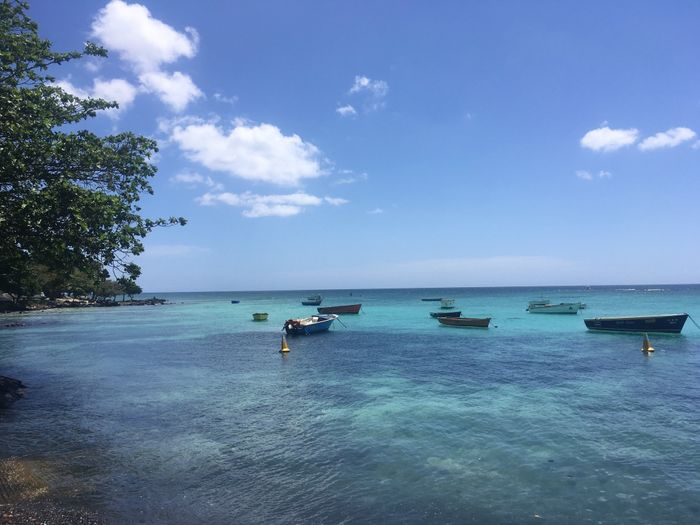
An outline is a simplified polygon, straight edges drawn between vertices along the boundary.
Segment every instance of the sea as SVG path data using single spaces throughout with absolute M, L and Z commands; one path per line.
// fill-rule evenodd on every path
M 21 321 L 25 326 L 0 329 L 0 374 L 20 379 L 29 387 L 25 397 L 0 414 L 0 458 L 22 458 L 35 466 L 53 497 L 94 510 L 111 523 L 188 524 L 279 523 L 674 524 L 700 524 L 700 328 L 689 319 L 680 335 L 650 335 L 654 354 L 643 354 L 641 334 L 590 333 L 582 320 L 587 317 L 688 312 L 700 322 L 700 285 L 591 287 L 326 290 L 154 294 L 168 300 L 166 305 L 52 310 L 0 317 L 0 324 Z M 300 305 L 304 296 L 322 294 L 323 306 L 362 303 L 361 314 L 341 316 L 329 332 L 288 338 L 289 354 L 279 353 L 284 320 L 311 315 L 316 309 Z M 452 297 L 463 316 L 493 318 L 489 329 L 444 327 L 428 315 L 441 305 L 421 298 Z M 539 315 L 526 312 L 528 301 L 583 302 L 588 307 L 575 315 Z M 253 322 L 253 312 L 269 312 L 268 322 Z

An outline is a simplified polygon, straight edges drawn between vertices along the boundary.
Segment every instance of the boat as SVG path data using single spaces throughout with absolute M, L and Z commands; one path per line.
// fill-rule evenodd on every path
M 444 312 L 440 311 L 442 312 L 430 312 L 430 316 L 434 318 L 443 317 L 453 317 L 453 318 L 462 316 L 461 315 L 461 311 Z
M 352 305 L 344 305 L 336 306 L 322 307 L 316 308 L 320 314 L 359 314 L 362 304 L 354 304 Z
M 531 313 L 560 314 L 576 314 L 580 308 L 580 303 L 562 303 L 558 304 L 529 304 L 527 311 Z
M 231 300 L 232 305 L 233 304 L 237 304 L 241 302 L 238 300 Z
M 266 321 L 268 318 L 268 313 L 264 312 L 258 312 L 252 314 L 254 322 L 255 321 Z
M 284 323 L 284 329 L 288 335 L 307 335 L 324 331 L 328 331 L 333 322 L 339 317 L 333 314 L 328 314 L 326 315 L 316 315 L 305 318 L 289 319 Z
M 322 301 L 322 297 L 319 295 L 312 295 L 301 301 L 301 304 L 305 306 L 316 306 L 320 305 Z
M 442 300 L 441 298 L 441 308 L 445 309 L 449 309 L 454 307 L 455 300 L 453 299 L 447 299 L 443 298 Z
M 541 299 L 537 300 L 529 301 L 528 306 L 528 308 L 535 306 L 535 307 L 539 306 L 543 306 L 551 304 L 551 301 L 548 299 Z
M 626 332 L 661 333 L 680 333 L 688 316 L 687 312 L 677 314 L 666 314 L 639 316 L 613 317 L 601 317 L 589 319 L 583 319 L 588 330 L 599 331 Z
M 435 302 L 440 301 L 443 299 L 441 298 L 422 298 L 421 301 L 426 301 L 426 302 L 430 301 Z
M 443 325 L 460 327 L 465 327 L 488 328 L 490 323 L 491 318 L 475 318 L 453 317 L 437 317 L 438 321 Z

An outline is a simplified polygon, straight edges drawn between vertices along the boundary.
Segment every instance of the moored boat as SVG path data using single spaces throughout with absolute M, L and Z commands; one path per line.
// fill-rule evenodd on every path
M 433 302 L 437 302 L 442 300 L 442 298 L 422 298 L 421 301 L 426 301 L 426 302 L 430 301 Z
M 264 312 L 257 312 L 252 314 L 254 322 L 255 321 L 266 321 L 268 318 L 268 313 Z
M 301 304 L 305 306 L 316 306 L 320 305 L 322 301 L 322 297 L 319 295 L 312 295 L 301 301 Z
M 601 317 L 589 319 L 584 319 L 584 323 L 589 330 L 598 331 L 626 332 L 663 333 L 680 333 L 688 316 L 687 312 L 677 314 L 668 314 L 637 316 L 615 317 Z
M 237 304 L 241 302 L 238 300 L 231 300 L 232 305 L 233 304 Z
M 453 299 L 452 299 L 445 298 L 441 299 L 441 308 L 445 309 L 449 309 L 454 308 L 455 300 Z
M 532 301 L 528 307 L 527 311 L 531 313 L 560 314 L 576 314 L 580 308 L 580 303 L 571 303 L 549 304 L 532 304 Z
M 551 301 L 548 299 L 538 299 L 540 300 L 535 300 L 529 301 L 528 306 L 528 308 L 535 306 L 543 306 L 551 304 Z
M 491 318 L 467 318 L 459 317 L 455 318 L 449 317 L 437 317 L 438 321 L 443 325 L 460 327 L 465 327 L 488 328 L 490 323 Z
M 288 335 L 307 335 L 324 331 L 328 331 L 332 324 L 337 318 L 339 316 L 332 314 L 326 315 L 316 315 L 305 318 L 289 319 L 284 323 L 284 329 Z
M 444 312 L 440 311 L 442 312 L 430 312 L 430 316 L 434 318 L 443 317 L 453 317 L 453 318 L 462 316 L 461 315 L 461 311 Z
M 362 304 L 354 304 L 352 305 L 344 305 L 334 306 L 322 307 L 316 308 L 320 314 L 359 314 Z

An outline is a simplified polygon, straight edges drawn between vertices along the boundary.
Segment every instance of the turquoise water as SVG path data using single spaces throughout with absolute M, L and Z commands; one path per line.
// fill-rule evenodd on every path
M 688 312 L 700 319 L 700 286 L 646 287 L 447 289 L 158 294 L 172 301 L 172 305 L 51 311 L 21 316 L 27 326 L 0 330 L 0 373 L 21 379 L 31 387 L 28 396 L 0 417 L 0 457 L 22 456 L 46 463 L 54 489 L 104 514 L 111 522 L 177 523 L 541 523 L 700 523 L 700 331 L 689 319 L 681 335 L 652 335 L 655 354 L 644 357 L 639 335 L 586 332 L 584 316 Z M 362 314 L 342 317 L 329 333 L 289 339 L 290 355 L 278 354 L 283 320 L 315 311 L 300 305 L 301 297 L 320 292 L 326 305 L 362 302 Z M 419 299 L 435 296 L 452 297 L 465 316 L 492 316 L 489 330 L 442 327 L 427 314 L 440 306 Z M 528 300 L 584 301 L 589 308 L 575 317 L 526 314 Z M 267 310 L 269 322 L 254 323 L 250 314 Z

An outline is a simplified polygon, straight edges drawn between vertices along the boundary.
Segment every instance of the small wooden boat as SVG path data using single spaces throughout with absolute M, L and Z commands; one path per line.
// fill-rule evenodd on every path
M 231 300 L 232 305 L 233 304 L 237 304 L 241 302 L 238 300 Z
M 623 332 L 658 333 L 680 333 L 688 316 L 687 312 L 678 314 L 668 314 L 639 316 L 617 317 L 602 317 L 590 319 L 584 319 L 584 323 L 589 330 L 600 331 Z
M 362 304 L 354 304 L 352 305 L 344 305 L 336 306 L 322 307 L 316 308 L 320 314 L 359 314 Z
M 252 314 L 254 322 L 255 321 L 266 321 L 268 318 L 268 313 L 264 312 L 257 312 L 259 313 L 254 313 Z
M 445 309 L 449 309 L 454 308 L 455 300 L 453 299 L 448 299 L 444 298 L 442 299 L 441 300 L 441 308 Z
M 455 318 L 461 316 L 461 311 L 444 312 L 440 311 L 442 312 L 430 312 L 430 316 L 434 318 L 443 317 L 451 317 Z
M 488 328 L 490 323 L 491 318 L 468 318 L 458 317 L 454 318 L 450 317 L 437 317 L 438 321 L 443 325 L 460 327 L 465 327 Z
M 316 306 L 320 305 L 322 301 L 322 297 L 319 295 L 312 295 L 301 301 L 301 304 L 305 306 Z
M 437 302 L 442 300 L 442 298 L 422 298 L 421 301 L 424 301 L 429 302 L 427 301 Z
M 311 316 L 306 318 L 292 319 L 288 319 L 284 324 L 284 329 L 288 335 L 308 335 L 319 332 L 328 331 L 332 324 L 337 318 L 339 316 L 332 314 L 324 315 Z
M 580 308 L 580 303 L 562 303 L 558 304 L 529 304 L 527 311 L 531 313 L 558 314 L 576 314 Z

